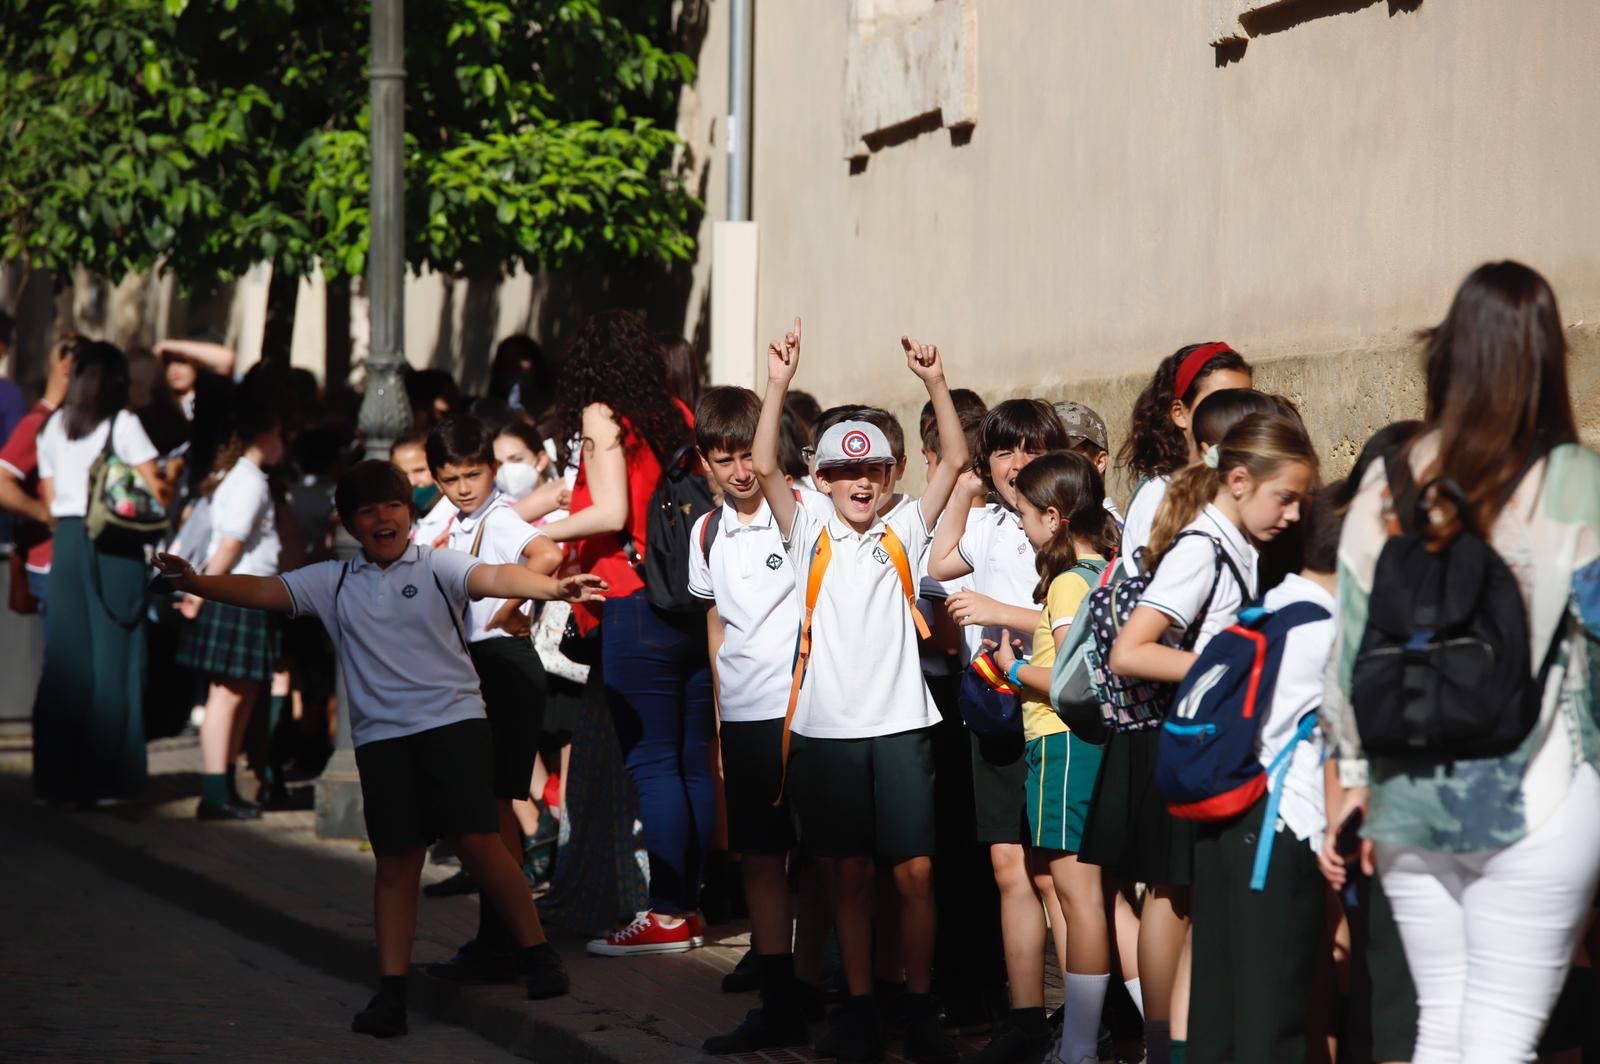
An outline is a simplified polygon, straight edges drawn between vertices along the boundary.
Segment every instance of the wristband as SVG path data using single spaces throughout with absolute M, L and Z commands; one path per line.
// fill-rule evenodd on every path
M 1009 682 L 1015 687 L 1020 688 L 1024 686 L 1019 679 L 1018 674 L 1019 669 L 1026 663 L 1021 659 L 1017 659 L 1007 671 L 1006 675 Z

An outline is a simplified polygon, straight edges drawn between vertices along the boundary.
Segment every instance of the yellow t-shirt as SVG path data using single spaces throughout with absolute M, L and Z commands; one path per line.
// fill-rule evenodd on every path
M 1048 587 L 1046 602 L 1036 629 L 1032 646 L 1033 653 L 1029 664 L 1049 670 L 1055 662 L 1055 631 L 1072 623 L 1079 607 L 1092 589 L 1082 572 L 1068 571 L 1057 576 Z M 1023 722 L 1025 738 L 1030 741 L 1047 735 L 1068 732 L 1068 728 L 1046 698 L 1037 700 L 1023 699 Z M 1082 555 L 1080 561 L 1104 561 L 1099 555 Z

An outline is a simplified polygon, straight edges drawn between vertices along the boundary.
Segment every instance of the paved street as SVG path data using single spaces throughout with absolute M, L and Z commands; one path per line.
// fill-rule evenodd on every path
M 6 855 L 0 886 L 0 913 L 5 914 L 0 951 L 0 1059 L 38 1061 L 221 1061 L 244 1064 L 291 1061 L 496 1062 L 518 1059 L 465 1029 L 443 1024 L 413 1010 L 409 1037 L 384 1043 L 348 1034 L 349 1017 L 368 1000 L 371 989 L 328 976 L 121 881 L 0 821 L 0 851 Z

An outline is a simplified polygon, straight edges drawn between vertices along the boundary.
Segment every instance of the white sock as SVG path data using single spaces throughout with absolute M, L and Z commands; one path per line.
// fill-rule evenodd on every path
M 1125 980 L 1124 984 L 1143 1020 L 1145 1012 L 1142 996 L 1141 979 L 1136 978 L 1131 980 Z
M 1098 1038 L 1104 997 L 1110 978 L 1109 974 L 1089 975 L 1063 972 L 1064 995 L 1061 1037 L 1056 1050 L 1057 1060 L 1067 1064 L 1081 1064 L 1085 1057 L 1092 1061 L 1097 1059 Z

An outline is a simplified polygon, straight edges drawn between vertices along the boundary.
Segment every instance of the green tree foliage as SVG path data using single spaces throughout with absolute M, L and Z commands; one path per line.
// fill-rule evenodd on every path
M 156 267 L 170 269 L 188 287 L 235 277 L 255 262 L 271 259 L 280 271 L 303 275 L 319 263 L 329 277 L 363 272 L 367 248 L 369 0 L 0 0 L 0 254 L 61 272 L 78 265 L 111 278 Z M 561 265 L 578 259 L 686 259 L 693 249 L 688 225 L 696 204 L 675 173 L 678 138 L 665 126 L 679 87 L 695 74 L 691 60 L 663 44 L 665 16 L 650 3 L 609 4 L 596 0 L 413 0 L 407 6 L 406 102 L 407 250 L 410 265 L 449 271 Z

